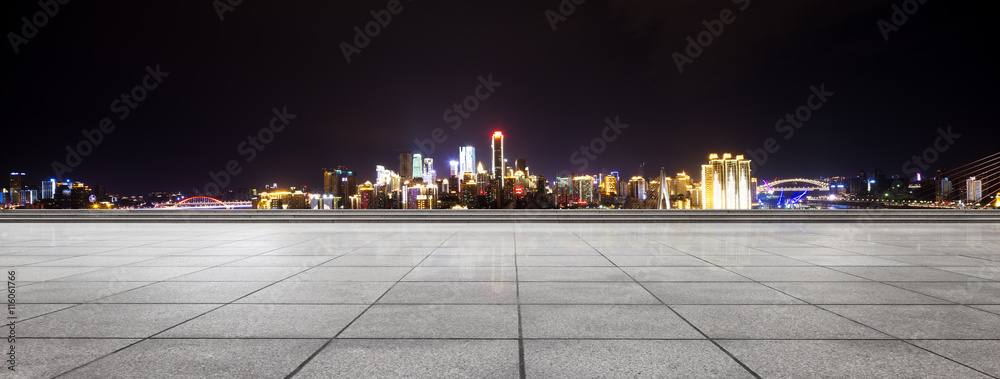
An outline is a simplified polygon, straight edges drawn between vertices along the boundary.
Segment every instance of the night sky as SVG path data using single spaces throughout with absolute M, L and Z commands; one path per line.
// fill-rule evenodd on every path
M 112 119 L 114 128 L 65 178 L 106 187 L 109 192 L 123 194 L 200 189 L 232 159 L 243 169 L 227 187 L 320 186 L 321 168 L 343 166 L 358 172 L 358 182 L 374 180 L 377 163 L 398 171 L 398 149 L 413 148 L 440 127 L 446 139 L 432 153 L 439 176 L 448 173 L 447 161 L 457 159 L 459 146 L 475 145 L 478 158 L 488 170 L 491 132 L 504 131 L 507 159 L 525 158 L 531 171 L 551 179 L 560 171 L 580 172 L 582 159 L 589 163 L 584 173 L 616 171 L 633 176 L 638 162 L 646 162 L 646 176 L 654 176 L 662 165 L 670 174 L 683 170 L 695 176 L 710 152 L 742 154 L 774 137 L 780 147 L 753 175 L 761 178 L 854 175 L 860 170 L 902 174 L 904 162 L 932 147 L 942 127 L 960 135 L 934 165 L 959 165 L 996 152 L 996 57 L 992 15 L 982 2 L 929 0 L 885 39 L 878 20 L 890 21 L 896 1 L 868 0 L 806 1 L 585 1 L 552 28 L 545 12 L 559 13 L 560 1 L 401 1 L 388 24 L 347 62 L 340 44 L 354 42 L 355 27 L 364 28 L 388 1 L 244 1 L 220 17 L 212 1 L 68 1 L 15 52 L 10 40 L 23 37 L 23 20 L 43 10 L 37 1 L 3 1 L 2 112 L 3 147 L 0 170 L 26 172 L 32 183 L 55 176 L 53 163 L 66 164 L 66 148 L 87 140 L 81 130 L 99 129 L 102 118 Z M 774 124 L 806 103 L 814 85 L 834 94 L 788 139 Z M 249 163 L 237 146 L 269 125 L 275 107 L 296 115 Z M 733 13 L 721 33 L 679 72 L 675 52 L 683 55 L 690 37 L 695 38 L 726 9 Z M 500 84 L 456 130 L 443 113 L 474 94 L 481 79 L 490 76 Z M 111 103 L 140 84 L 156 65 L 166 74 L 126 116 Z M 602 135 L 607 117 L 628 125 L 593 161 L 572 154 Z

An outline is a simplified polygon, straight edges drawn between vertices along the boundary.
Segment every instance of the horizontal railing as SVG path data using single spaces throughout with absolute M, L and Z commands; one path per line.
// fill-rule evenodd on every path
M 106 222 L 136 223 L 143 222 L 335 222 L 451 222 L 460 223 L 483 222 L 628 222 L 632 223 L 699 222 L 724 222 L 747 223 L 782 222 L 793 223 L 864 223 L 902 222 L 911 223 L 938 222 L 1000 223 L 1000 210 L 905 209 L 835 210 L 596 210 L 589 209 L 575 210 L 298 210 L 217 210 L 195 209 L 133 209 L 129 210 L 0 210 L 0 222 L 45 223 Z

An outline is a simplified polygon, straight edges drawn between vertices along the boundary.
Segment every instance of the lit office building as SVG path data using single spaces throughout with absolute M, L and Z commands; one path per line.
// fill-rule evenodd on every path
M 703 199 L 702 192 L 702 187 L 699 183 L 698 185 L 692 185 L 689 190 L 690 196 L 690 203 L 691 209 L 704 209 L 701 202 Z
M 498 131 L 493 134 L 492 141 L 492 173 L 494 177 L 503 178 L 506 172 L 506 162 L 503 153 L 503 133 Z
M 435 185 L 428 185 L 418 184 L 406 188 L 404 203 L 406 204 L 406 209 L 435 209 L 437 205 L 437 189 Z
M 471 146 L 467 146 L 463 147 L 460 147 L 459 158 L 459 169 L 460 173 L 471 172 L 476 172 L 476 165 L 475 148 Z
M 461 204 L 467 208 L 476 208 L 478 205 L 478 201 L 479 191 L 477 183 L 475 180 L 468 180 L 462 184 L 461 189 Z
M 423 172 L 423 176 L 425 183 L 436 183 L 436 172 L 433 168 L 433 158 L 423 158 L 423 164 L 422 168 Z
M 10 175 L 10 200 L 9 202 L 16 206 L 25 204 L 24 199 L 22 196 L 22 192 L 24 189 L 23 180 L 25 176 L 25 173 L 12 172 Z
M 532 178 L 521 171 L 517 171 L 512 178 L 513 184 L 514 186 L 519 187 L 523 189 L 529 189 L 533 187 L 535 183 L 532 183 Z
M 259 194 L 257 200 L 252 204 L 253 209 L 310 209 L 310 202 L 309 196 L 301 191 L 275 191 L 271 192 L 263 192 Z
M 391 184 L 392 178 L 394 173 L 390 170 L 385 169 L 385 167 L 381 165 L 376 165 L 376 181 L 375 186 L 387 186 Z
M 376 192 L 374 187 L 370 181 L 366 181 L 365 183 L 359 186 L 358 191 L 359 203 L 355 209 L 375 209 Z
M 701 202 L 704 209 L 751 209 L 753 191 L 751 187 L 750 160 L 745 160 L 742 155 L 737 155 L 734 159 L 728 152 L 720 159 L 716 153 L 710 155 L 708 164 L 702 166 L 702 194 L 703 198 Z
M 633 198 L 640 200 L 646 200 L 646 182 L 644 178 L 640 176 L 633 176 L 629 181 L 627 187 L 627 196 Z
M 587 204 L 593 202 L 593 197 L 594 177 L 587 175 L 583 176 L 577 176 L 573 178 L 572 185 L 572 201 L 581 204 Z
M 617 195 L 618 181 L 618 177 L 613 175 L 609 175 L 604 177 L 604 194 L 610 196 Z
M 55 179 L 50 179 L 47 181 L 43 181 L 41 185 L 41 200 L 50 199 L 55 199 L 55 192 L 56 184 Z
M 411 179 L 413 174 L 413 158 L 412 154 L 406 153 L 402 153 L 400 156 L 400 164 L 399 173 L 400 177 L 406 180 Z
M 515 161 L 514 169 L 515 173 L 518 172 L 523 172 L 526 174 L 528 174 L 527 170 L 526 161 L 524 158 L 516 158 Z
M 422 179 L 424 174 L 423 163 L 423 158 L 421 154 L 413 154 L 412 163 L 412 179 Z
M 674 181 L 674 194 L 678 194 L 688 196 L 690 196 L 690 190 L 692 187 L 692 182 L 690 176 L 687 175 L 685 171 L 681 173 L 677 173 L 676 178 Z
M 477 190 L 480 195 L 487 196 L 488 199 L 493 199 L 494 197 L 490 188 L 491 182 L 491 176 L 483 167 L 482 163 L 480 162 L 477 167 L 477 173 L 475 177 L 475 181 L 477 186 Z
M 982 197 L 982 181 L 975 178 L 977 177 L 969 177 L 966 182 L 966 202 L 974 203 L 979 201 Z
M 323 194 L 333 196 L 334 200 L 334 208 L 337 209 L 348 207 L 348 198 L 357 194 L 356 176 L 354 172 L 346 170 L 342 165 L 336 169 L 324 169 Z M 269 188 L 272 190 L 275 188 Z
M 935 202 L 940 203 L 946 202 L 949 200 L 952 190 L 952 184 L 948 178 L 944 178 L 936 181 L 935 194 Z
M 556 204 L 568 204 L 572 199 L 572 181 L 570 177 L 566 176 L 557 176 L 555 183 L 555 188 L 553 192 Z
M 457 161 L 451 161 L 449 162 L 450 176 L 453 177 L 459 177 L 460 175 L 459 166 L 459 162 Z

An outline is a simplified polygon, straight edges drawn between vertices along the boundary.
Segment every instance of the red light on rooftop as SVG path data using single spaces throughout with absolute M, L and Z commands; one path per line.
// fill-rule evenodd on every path
M 502 132 L 498 131 L 494 132 L 493 136 L 496 137 L 501 137 L 503 136 Z

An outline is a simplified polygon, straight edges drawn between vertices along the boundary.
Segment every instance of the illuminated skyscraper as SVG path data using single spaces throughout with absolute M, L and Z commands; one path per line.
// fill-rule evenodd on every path
M 25 173 L 12 172 L 10 175 L 10 192 L 11 200 L 10 202 L 16 206 L 24 204 L 24 200 L 21 195 L 24 188 L 23 181 Z
M 969 177 L 966 182 L 966 202 L 974 203 L 979 201 L 982 197 L 982 181 L 975 178 L 977 177 Z
M 41 185 L 41 200 L 50 199 L 55 199 L 55 192 L 56 184 L 55 179 L 50 179 L 47 181 L 43 181 Z
M 687 175 L 685 171 L 681 173 L 677 173 L 676 178 L 673 184 L 674 186 L 674 194 L 678 194 L 682 195 L 689 196 L 689 188 L 692 184 L 690 176 Z
M 425 183 L 435 183 L 437 178 L 436 177 L 436 172 L 433 167 L 433 158 L 424 158 L 423 163 L 423 176 Z
M 324 195 L 330 195 L 334 197 L 334 208 L 341 208 L 346 207 L 348 198 L 357 194 L 357 189 L 355 172 L 346 170 L 342 165 L 336 169 L 324 169 L 324 174 L 323 191 Z
M 492 173 L 494 177 L 503 178 L 506 172 L 506 165 L 503 153 L 503 136 L 502 132 L 498 131 L 493 134 L 492 141 L 492 156 L 493 160 Z
M 743 155 L 737 155 L 734 160 L 731 155 L 727 153 L 720 159 L 716 153 L 710 155 L 708 164 L 702 166 L 702 205 L 704 209 L 751 209 L 751 200 L 754 192 L 751 186 L 750 161 L 744 159 Z
M 482 163 L 478 162 L 475 180 L 477 187 L 478 196 L 485 196 L 486 203 L 492 202 L 495 198 L 495 193 L 491 189 L 491 175 L 483 167 Z
M 459 162 L 457 161 L 449 161 L 450 176 L 455 177 L 459 177 L 462 175 L 461 174 L 459 170 Z
M 437 205 L 437 187 L 434 185 L 417 184 L 406 188 L 404 204 L 406 204 L 406 209 L 435 209 Z
M 389 181 L 391 176 L 391 171 L 385 169 L 385 167 L 381 165 L 376 165 L 376 179 L 375 186 L 382 186 L 386 185 Z
M 646 182 L 644 178 L 640 176 L 634 176 L 629 180 L 627 188 L 627 196 L 640 200 L 646 200 Z
M 405 181 L 411 179 L 413 174 L 413 158 L 412 154 L 408 153 L 401 153 L 400 156 L 400 165 L 399 174 L 401 178 Z
M 517 158 L 515 161 L 515 170 L 514 168 L 515 173 L 518 171 L 525 172 L 523 173 L 528 174 L 527 170 L 526 161 L 524 158 Z
M 461 185 L 461 194 L 460 198 L 463 206 L 470 209 L 478 207 L 478 198 L 479 194 L 477 181 L 473 180 L 468 180 Z
M 557 204 L 565 205 L 572 201 L 572 181 L 570 177 L 566 176 L 558 176 L 557 174 L 555 184 L 555 189 L 553 193 Z
M 414 179 L 422 179 L 424 174 L 423 163 L 423 159 L 422 155 L 418 153 L 419 154 L 413 154 L 412 165 L 413 176 L 411 177 Z
M 950 196 L 952 191 L 952 184 L 949 179 L 949 178 L 945 177 L 936 181 L 935 192 L 935 202 L 940 203 L 946 202 L 950 200 Z
M 585 204 L 593 202 L 593 197 L 594 177 L 587 175 L 583 176 L 577 176 L 573 178 L 573 186 L 572 191 L 573 197 L 573 201 L 580 204 Z
M 376 195 L 375 189 L 371 182 L 366 181 L 365 183 L 359 186 L 358 190 L 359 200 L 359 204 L 353 209 L 376 209 L 375 203 Z
M 475 148 L 471 146 L 466 146 L 464 147 L 460 147 L 459 164 L 459 170 L 460 174 L 462 173 L 469 172 L 476 173 L 476 166 Z
M 612 175 L 604 176 L 604 194 L 609 196 L 617 194 L 618 180 L 617 176 Z

